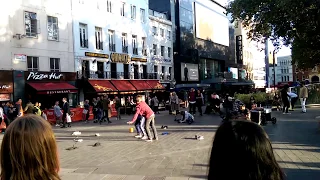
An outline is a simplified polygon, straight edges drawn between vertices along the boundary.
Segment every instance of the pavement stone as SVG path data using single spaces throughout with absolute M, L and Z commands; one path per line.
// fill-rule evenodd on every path
M 133 180 L 165 179 L 166 180 L 185 180 L 206 179 L 208 171 L 211 146 L 215 132 L 220 124 L 221 120 L 218 116 L 210 115 L 205 115 L 201 117 L 196 114 L 195 123 L 191 125 L 174 123 L 174 116 L 168 115 L 168 112 L 162 112 L 156 116 L 156 124 L 158 129 L 159 141 L 155 141 L 151 143 L 144 142 L 133 137 L 135 134 L 129 132 L 130 126 L 125 124 L 133 116 L 123 116 L 122 120 L 114 120 L 112 124 L 103 123 L 102 125 L 96 124 L 91 122 L 87 124 L 81 122 L 72 124 L 72 128 L 64 129 L 53 127 L 57 140 L 60 156 L 61 168 L 60 175 L 63 180 L 103 180 L 110 179 Z M 279 112 L 272 112 L 272 116 L 276 117 L 278 121 L 276 125 L 268 124 L 264 128 L 272 142 L 276 159 L 284 170 L 287 176 L 287 180 L 309 180 L 320 179 L 320 133 L 317 129 L 319 121 L 314 118 L 320 115 L 319 108 L 309 108 L 308 113 L 304 114 L 298 112 L 294 112 L 290 115 L 283 115 Z M 83 134 L 79 137 L 85 140 L 81 143 L 74 143 L 71 133 L 78 130 Z M 199 141 L 194 139 L 195 134 L 204 136 L 204 140 Z M 78 149 L 67 151 L 66 148 L 73 146 L 74 144 Z M 92 147 L 95 142 L 100 142 L 102 146 Z M 169 128 L 165 130 L 159 128 L 163 125 L 167 125 Z M 101 137 L 95 137 L 94 133 L 100 133 Z M 167 131 L 170 135 L 160 135 Z

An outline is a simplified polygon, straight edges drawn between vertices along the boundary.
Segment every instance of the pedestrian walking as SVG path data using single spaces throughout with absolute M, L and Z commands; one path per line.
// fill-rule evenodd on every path
M 85 123 L 88 123 L 88 121 L 90 113 L 90 109 L 89 100 L 85 100 L 84 103 L 84 107 L 83 112 L 82 119 L 85 120 Z
M 63 114 L 59 105 L 59 101 L 56 101 L 55 104 L 54 109 L 54 113 L 56 121 L 56 126 L 60 126 L 62 123 L 62 116 Z
M 196 93 L 194 88 L 191 88 L 190 92 L 189 93 L 189 98 L 188 96 L 189 100 L 189 112 L 194 115 L 195 115 L 196 107 Z
M 306 101 L 308 97 L 308 90 L 306 86 L 305 88 L 305 84 L 306 83 L 302 82 L 301 85 L 299 96 L 301 104 L 302 109 L 302 113 L 306 113 Z
M 70 118 L 71 113 L 70 108 L 70 106 L 68 102 L 67 103 L 67 98 L 63 98 L 62 100 L 63 104 L 62 108 L 63 112 L 62 121 L 63 119 L 63 126 L 60 127 L 62 128 L 66 128 L 66 122 L 68 126 L 68 127 L 72 127 L 71 126 L 70 122 L 67 122 L 67 118 Z
M 158 101 L 157 96 L 155 96 L 152 98 L 153 104 L 153 112 L 154 110 L 155 114 L 159 114 L 158 107 L 159 109 L 159 99 Z
M 103 109 L 103 113 L 102 110 L 101 110 L 101 114 L 104 116 L 101 118 L 101 121 L 107 122 L 106 121 L 109 123 L 111 123 L 110 119 L 109 118 L 110 101 L 108 97 L 108 95 L 104 96 L 106 97 L 101 97 L 103 98 L 100 103 L 99 103 L 98 101 L 98 106 L 100 107 L 97 108 Z M 100 105 L 99 104 L 102 104 Z
M 26 106 L 24 110 L 25 113 L 28 114 L 34 114 L 34 106 L 30 100 L 26 105 Z
M 196 105 L 198 109 L 198 111 L 200 114 L 200 116 L 204 115 L 202 113 L 202 107 L 204 103 L 204 100 L 203 95 L 200 90 L 197 90 L 196 99 Z
M 283 114 L 291 114 L 288 112 L 290 105 L 289 99 L 290 97 L 288 94 L 289 85 L 285 84 L 287 85 L 284 85 L 284 87 L 281 91 L 281 96 L 283 104 Z
M 176 116 L 179 110 L 179 99 L 176 93 L 174 92 L 172 92 L 172 95 L 170 97 L 169 102 L 171 106 L 171 110 L 172 114 L 174 114 Z
M 117 120 L 121 120 L 121 112 L 120 111 L 121 107 L 121 103 L 120 99 L 116 96 L 114 102 L 115 100 L 115 108 L 117 112 Z
M 127 122 L 129 124 L 133 124 L 137 119 L 139 115 L 143 115 L 146 119 L 146 133 L 148 137 L 147 142 L 151 142 L 154 140 L 158 140 L 157 129 L 156 131 L 155 122 L 155 115 L 151 108 L 148 106 L 146 102 L 144 102 L 141 95 L 138 95 L 136 98 L 136 104 L 137 104 L 136 108 L 136 112 L 134 116 L 131 121 Z M 152 139 L 150 128 L 151 127 L 153 131 L 153 137 Z

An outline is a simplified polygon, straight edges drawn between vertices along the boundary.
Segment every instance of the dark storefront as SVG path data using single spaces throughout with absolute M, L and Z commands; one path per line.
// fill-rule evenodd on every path
M 13 79 L 13 72 L 11 71 L 0 71 L 0 101 L 3 102 L 9 101 L 13 100 L 13 90 L 14 86 Z
M 25 86 L 25 100 L 33 102 L 40 102 L 43 108 L 49 108 L 53 106 L 56 101 L 62 101 L 62 98 L 66 97 L 68 100 L 71 106 L 76 107 L 78 102 L 78 90 L 75 86 L 76 77 L 76 73 L 70 72 L 25 72 L 24 77 L 26 85 Z

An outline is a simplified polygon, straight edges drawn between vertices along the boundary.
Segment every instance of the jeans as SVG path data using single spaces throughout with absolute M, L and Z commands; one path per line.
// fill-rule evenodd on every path
M 302 112 L 306 112 L 306 98 L 300 98 L 301 105 L 302 109 Z
M 288 108 L 289 110 L 290 104 L 288 100 L 287 101 L 283 101 L 283 113 L 288 113 Z
M 147 119 L 146 122 L 146 131 L 148 138 L 152 140 L 152 138 L 150 128 L 151 127 L 153 131 L 154 139 L 158 139 L 157 131 L 155 125 L 155 115 L 153 115 Z
M 291 103 L 290 101 L 291 105 L 291 109 L 294 110 L 294 108 L 295 104 L 298 99 L 297 97 L 295 98 L 291 98 Z
M 108 110 L 103 110 L 103 112 L 101 112 L 105 115 L 100 119 L 107 119 L 108 122 L 110 122 L 110 120 L 108 114 Z
M 120 120 L 121 119 L 120 108 L 119 106 L 116 110 L 117 110 L 117 119 Z
M 190 103 L 189 101 L 189 111 L 191 114 L 195 114 L 196 108 L 196 104 L 194 103 Z
M 145 123 L 145 117 L 142 117 L 138 119 L 137 120 L 135 123 L 135 127 L 137 131 L 137 133 L 142 135 L 145 136 L 146 136 Z
M 198 108 L 198 112 L 199 110 L 200 115 L 202 115 L 202 104 L 198 104 L 197 106 Z

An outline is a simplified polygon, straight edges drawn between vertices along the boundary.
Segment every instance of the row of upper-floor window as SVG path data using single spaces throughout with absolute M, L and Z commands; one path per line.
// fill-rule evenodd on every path
M 119 15 L 125 17 L 129 17 L 133 20 L 136 20 L 137 18 L 137 6 L 133 4 L 128 4 L 122 1 L 110 0 L 97 0 L 96 3 L 97 10 L 105 11 L 109 13 L 113 13 L 114 14 L 119 13 Z M 146 21 L 146 10 L 142 8 L 140 8 L 140 21 L 143 23 L 147 22 Z M 84 5 L 86 4 L 85 0 L 79 0 L 79 3 Z M 127 11 L 129 7 L 130 9 L 130 14 L 126 14 L 126 9 Z M 88 3 L 92 3 L 92 1 L 88 1 Z
M 39 57 L 35 56 L 27 56 L 27 70 L 30 71 L 40 71 L 39 66 Z M 60 72 L 60 58 L 49 58 L 49 68 L 51 72 Z
M 288 65 L 288 66 L 292 65 L 292 62 L 288 60 L 282 60 L 281 62 L 280 60 L 278 64 L 281 66 Z
M 157 36 L 159 35 L 163 38 L 167 37 L 166 38 L 167 40 L 171 40 L 171 30 L 168 30 L 167 28 L 166 33 L 164 28 L 159 28 L 155 26 L 152 26 L 152 34 L 153 36 Z

